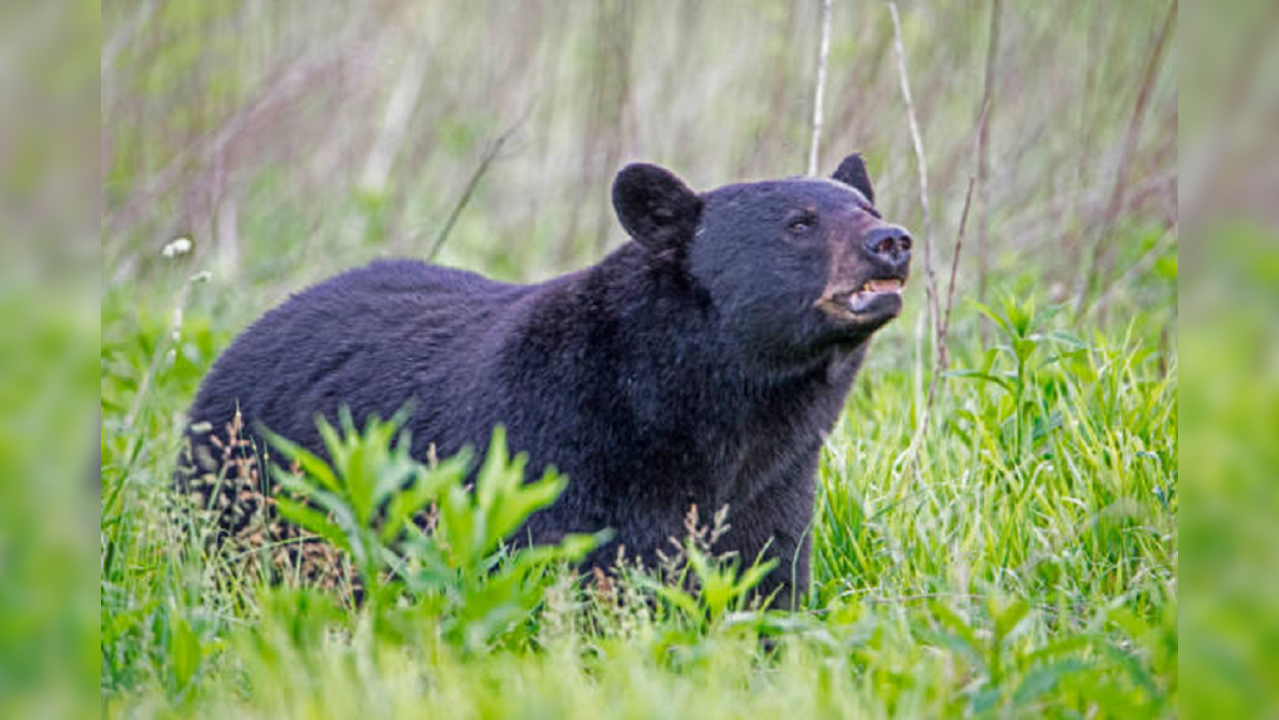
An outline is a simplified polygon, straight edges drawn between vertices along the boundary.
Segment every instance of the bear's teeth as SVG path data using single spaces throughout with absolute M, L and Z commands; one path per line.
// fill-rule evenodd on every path
M 867 282 L 863 287 L 863 291 L 868 292 L 889 292 L 900 293 L 902 288 L 902 282 L 897 279 L 874 279 Z

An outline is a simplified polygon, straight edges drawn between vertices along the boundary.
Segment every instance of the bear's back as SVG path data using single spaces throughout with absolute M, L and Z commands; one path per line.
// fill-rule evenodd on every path
M 315 423 L 319 411 L 333 419 L 340 404 L 348 406 L 357 419 L 373 414 L 388 418 L 425 390 L 443 395 L 465 392 L 477 348 L 488 344 L 495 331 L 505 325 L 506 312 L 528 288 L 488 280 L 476 274 L 411 260 L 382 260 L 328 279 L 296 294 L 252 324 L 223 352 L 204 382 L 188 416 L 192 424 L 207 423 L 220 434 L 239 409 L 245 428 L 253 435 L 260 426 L 315 450 L 322 449 Z

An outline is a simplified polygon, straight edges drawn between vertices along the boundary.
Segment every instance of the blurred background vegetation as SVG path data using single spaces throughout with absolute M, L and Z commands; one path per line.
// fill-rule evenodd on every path
M 1181 401 L 1184 447 L 1181 465 L 1185 475 L 1180 570 L 1182 657 L 1180 672 L 1187 684 L 1181 707 L 1186 717 L 1274 717 L 1279 714 L 1279 557 L 1279 461 L 1274 438 L 1279 438 L 1279 201 L 1279 148 L 1274 131 L 1279 113 L 1279 3 L 1237 1 L 1226 6 L 1197 3 L 1189 7 L 1180 35 L 1182 101 L 1179 135 L 1182 182 L 1179 201 L 1185 221 L 1187 241 L 1180 256 L 1187 271 L 1179 287 L 1183 391 Z
M 75 0 L 49 3 L 4 3 L 0 8 L 0 717 L 64 716 L 93 704 L 80 699 L 97 678 L 94 551 L 98 544 L 96 458 L 98 432 L 99 270 L 96 235 L 98 179 L 92 160 L 98 131 L 96 62 L 99 17 L 96 3 Z
M 803 174 L 808 150 L 821 23 L 821 2 L 634 2 L 424 3 L 390 0 L 356 3 L 153 1 L 103 3 L 101 140 L 103 276 L 105 293 L 135 296 L 167 272 L 159 249 L 178 236 L 194 240 L 192 267 L 212 270 L 214 287 L 234 286 L 255 312 L 310 281 L 378 255 L 425 256 L 512 280 L 541 279 L 596 260 L 624 239 L 607 199 L 613 174 L 628 160 L 667 164 L 697 189 L 739 180 Z M 1165 1 L 1052 3 L 997 1 L 904 3 L 902 37 L 928 161 L 932 238 L 945 268 L 970 174 L 979 180 L 960 296 L 978 298 L 1019 278 L 1051 301 L 1074 300 L 1095 258 L 1099 265 L 1092 297 L 1154 245 L 1176 220 L 1177 120 L 1176 68 L 1165 26 L 1171 11 Z M 918 183 L 885 3 L 835 3 L 819 166 L 827 173 L 853 149 L 867 154 L 885 214 L 923 232 Z M 1167 305 L 1176 249 L 1165 243 L 1156 275 L 1142 273 L 1129 291 Z M 432 247 L 480 166 L 483 173 L 442 249 Z M 979 118 L 989 99 L 988 130 L 979 133 Z M 209 291 L 194 302 L 212 302 L 226 294 Z

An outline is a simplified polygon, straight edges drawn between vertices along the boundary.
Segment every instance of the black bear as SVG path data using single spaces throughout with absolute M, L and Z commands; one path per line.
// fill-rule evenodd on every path
M 614 528 L 613 540 L 587 560 L 605 566 L 624 544 L 627 556 L 651 560 L 671 537 L 680 537 L 691 504 L 710 512 L 728 505 L 730 527 L 714 550 L 735 552 L 748 564 L 761 553 L 779 561 L 762 587 L 788 605 L 808 589 L 816 468 L 823 439 L 836 422 L 873 333 L 900 313 L 912 243 L 906 230 L 882 221 L 861 156 L 847 157 L 831 179 L 804 177 L 729 185 L 699 195 L 662 167 L 635 163 L 619 171 L 612 189 L 613 206 L 630 240 L 594 266 L 534 285 L 508 284 L 414 260 L 383 260 L 337 276 L 295 295 L 245 330 L 215 363 L 190 411 L 189 447 L 204 471 L 227 441 L 222 431 L 240 409 L 245 428 L 264 427 L 322 454 L 316 419 L 348 405 L 358 425 L 371 414 L 389 417 L 411 400 L 408 423 L 415 457 L 486 447 L 495 424 L 505 425 L 511 452 L 527 452 L 532 477 L 551 464 L 569 477 L 568 487 L 556 503 L 531 517 L 520 534 L 525 541 L 550 541 L 565 533 Z

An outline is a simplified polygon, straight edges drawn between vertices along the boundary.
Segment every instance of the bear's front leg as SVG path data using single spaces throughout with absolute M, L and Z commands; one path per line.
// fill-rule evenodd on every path
M 773 596 L 772 607 L 791 609 L 801 606 L 810 588 L 811 576 L 811 521 L 814 510 L 814 478 L 808 476 L 801 479 L 779 481 L 759 493 L 744 507 L 730 507 L 727 520 L 730 529 L 715 547 L 737 549 L 742 569 L 748 568 L 758 559 L 762 562 L 776 559 L 776 564 L 755 589 L 759 597 Z

